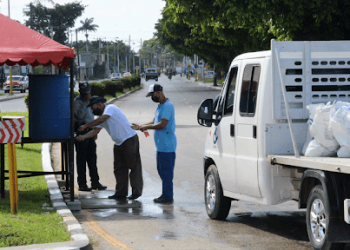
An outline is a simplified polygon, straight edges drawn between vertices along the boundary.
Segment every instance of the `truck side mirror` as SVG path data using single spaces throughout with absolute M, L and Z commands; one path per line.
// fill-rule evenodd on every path
M 197 114 L 197 120 L 200 126 L 201 125 L 206 127 L 210 127 L 212 126 L 213 118 L 212 120 L 213 110 L 213 100 L 211 99 L 205 99 L 200 105 Z

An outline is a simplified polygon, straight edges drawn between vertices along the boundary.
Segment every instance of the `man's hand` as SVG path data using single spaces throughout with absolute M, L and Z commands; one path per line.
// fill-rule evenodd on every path
M 85 140 L 85 136 L 84 135 L 80 135 L 75 138 L 77 141 L 84 141 Z M 82 126 L 81 125 L 81 127 L 82 127 Z
M 80 132 L 85 130 L 87 128 L 86 125 L 81 125 L 80 127 L 79 125 L 78 131 L 80 131 Z
M 142 125 L 144 126 L 140 126 L 139 129 L 140 130 L 143 132 L 147 130 L 147 125 Z
M 133 123 L 132 124 L 131 128 L 135 130 L 139 130 L 140 128 L 141 127 L 137 124 Z

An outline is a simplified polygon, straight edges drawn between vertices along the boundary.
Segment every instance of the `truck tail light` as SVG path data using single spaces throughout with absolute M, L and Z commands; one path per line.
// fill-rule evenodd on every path
M 345 199 L 344 202 L 344 219 L 347 224 L 350 224 L 350 199 Z

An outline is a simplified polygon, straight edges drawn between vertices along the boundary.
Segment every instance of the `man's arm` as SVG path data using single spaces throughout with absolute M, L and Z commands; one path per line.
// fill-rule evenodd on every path
M 87 128 L 92 128 L 97 126 L 101 124 L 107 120 L 110 116 L 108 115 L 103 115 L 98 118 L 86 124 L 79 127 L 78 130 L 79 131 L 83 131 Z
M 97 128 L 95 127 L 94 129 L 90 131 L 86 134 L 84 135 L 80 135 L 75 138 L 78 141 L 84 141 L 86 139 L 91 138 L 95 138 L 97 135 L 101 130 L 101 128 Z
M 159 130 L 163 129 L 167 126 L 168 122 L 168 120 L 163 118 L 162 117 L 161 121 L 155 124 L 154 123 L 150 124 L 146 124 L 141 126 L 140 129 L 143 132 L 149 129 Z
M 153 120 L 147 123 L 144 123 L 140 125 L 135 123 L 132 123 L 133 126 L 130 126 L 135 130 L 140 130 L 140 127 L 142 127 L 146 125 L 154 124 L 155 119 L 153 117 Z

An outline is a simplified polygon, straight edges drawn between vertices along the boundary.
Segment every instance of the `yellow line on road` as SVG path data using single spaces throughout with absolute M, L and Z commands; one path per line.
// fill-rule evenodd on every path
M 119 248 L 123 250 L 133 250 L 129 248 L 126 245 L 119 241 L 109 234 L 102 229 L 97 223 L 92 215 L 91 215 L 89 211 L 83 211 L 84 216 L 85 215 L 87 223 L 86 221 L 86 223 L 93 231 L 103 238 L 109 243 L 115 247 Z

